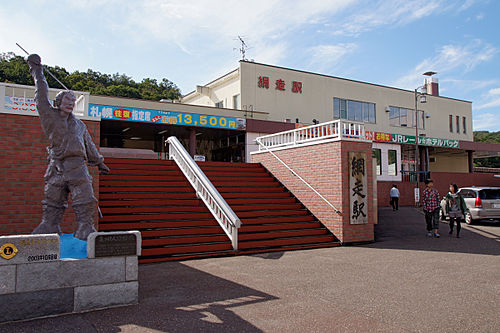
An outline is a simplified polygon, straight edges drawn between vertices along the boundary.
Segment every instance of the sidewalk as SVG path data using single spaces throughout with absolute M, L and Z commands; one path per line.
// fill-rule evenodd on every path
M 0 332 L 275 332 L 500 332 L 500 225 L 496 224 L 492 229 L 495 233 L 485 233 L 465 226 L 461 238 L 447 237 L 448 224 L 441 224 L 442 237 L 438 239 L 426 238 L 424 217 L 415 208 L 405 207 L 396 212 L 382 207 L 379 213 L 379 224 L 376 228 L 377 242 L 368 245 L 275 253 L 237 257 L 228 257 L 145 265 L 140 266 L 140 305 L 1 325 Z

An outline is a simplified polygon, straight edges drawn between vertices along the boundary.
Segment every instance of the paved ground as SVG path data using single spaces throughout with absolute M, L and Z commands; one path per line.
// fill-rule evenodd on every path
M 427 239 L 425 235 L 423 216 L 413 208 L 403 208 L 397 212 L 387 209 L 380 209 L 380 223 L 376 229 L 377 242 L 370 245 L 277 253 L 239 257 L 230 257 L 145 265 L 140 266 L 140 305 L 1 325 L 0 332 L 258 332 L 500 332 L 500 223 L 465 226 L 460 239 L 447 236 L 448 224 L 441 224 L 442 235 L 441 239 Z

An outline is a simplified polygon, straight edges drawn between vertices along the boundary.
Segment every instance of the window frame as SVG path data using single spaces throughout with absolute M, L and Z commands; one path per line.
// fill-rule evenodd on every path
M 376 107 L 375 103 L 367 102 L 363 101 L 346 99 L 337 97 L 333 97 L 333 118 L 365 123 L 376 124 Z
M 398 168 L 397 154 L 397 150 L 393 149 L 389 149 L 387 150 L 388 158 L 387 162 L 388 168 L 388 176 L 397 176 L 398 174 L 397 168 Z M 391 152 L 394 152 L 394 164 L 395 166 L 394 170 L 394 174 L 391 174 L 391 168 L 390 170 L 391 162 Z

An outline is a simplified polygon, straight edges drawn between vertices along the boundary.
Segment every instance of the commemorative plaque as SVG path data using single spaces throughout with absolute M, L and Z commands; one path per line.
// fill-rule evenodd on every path
M 58 260 L 60 259 L 60 237 L 56 234 L 40 234 L 36 235 L 26 235 L 4 236 L 0 236 L 0 265 L 8 265 L 26 263 L 42 262 Z
M 134 256 L 140 254 L 140 243 L 141 237 L 138 231 L 133 232 L 99 232 L 93 233 L 89 236 L 88 241 L 87 254 L 88 258 L 92 258 L 116 256 Z

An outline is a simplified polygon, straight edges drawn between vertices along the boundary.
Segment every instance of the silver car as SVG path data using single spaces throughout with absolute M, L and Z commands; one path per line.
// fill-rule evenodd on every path
M 465 216 L 465 221 L 467 224 L 471 224 L 475 221 L 483 219 L 500 219 L 500 187 L 465 187 L 459 189 L 458 193 L 462 195 L 469 211 Z M 441 201 L 440 218 L 444 221 L 447 217 L 445 205 L 447 201 L 443 198 Z

